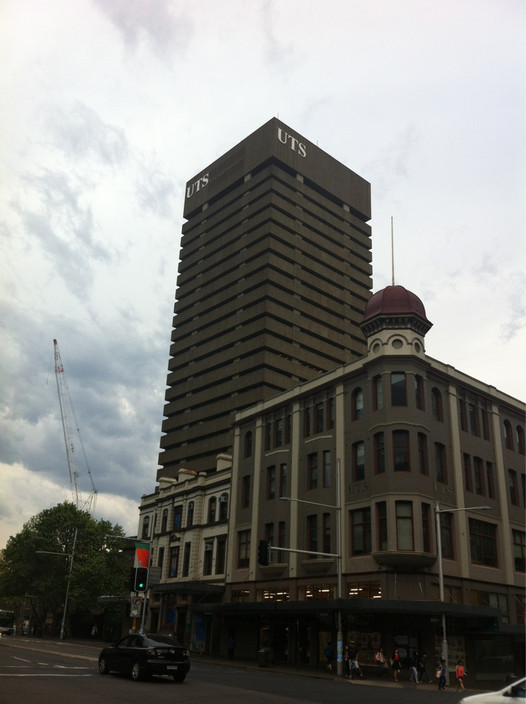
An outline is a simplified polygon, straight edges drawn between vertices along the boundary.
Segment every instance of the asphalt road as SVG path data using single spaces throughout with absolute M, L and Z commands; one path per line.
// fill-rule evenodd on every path
M 228 662 L 218 663 L 194 658 L 190 672 L 184 683 L 179 684 L 166 677 L 153 679 L 146 682 L 133 682 L 130 678 L 117 675 L 100 676 L 97 669 L 98 648 L 67 642 L 40 641 L 18 638 L 0 638 L 0 704 L 91 704 L 142 704 L 146 701 L 153 701 L 157 704 L 196 704 L 213 702 L 217 704 L 242 704 L 290 704 L 300 702 L 315 704 L 384 704 L 433 704 L 438 701 L 456 704 L 460 698 L 454 689 L 439 693 L 435 685 L 396 685 L 390 681 L 350 681 L 326 675 L 315 676 L 306 673 L 286 672 Z

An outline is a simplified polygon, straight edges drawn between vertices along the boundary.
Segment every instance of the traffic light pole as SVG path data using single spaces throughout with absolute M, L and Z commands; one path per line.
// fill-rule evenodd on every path
M 144 628 L 146 615 L 147 607 L 147 597 L 146 592 L 144 592 L 143 597 L 141 620 L 141 622 L 140 633 L 144 633 Z

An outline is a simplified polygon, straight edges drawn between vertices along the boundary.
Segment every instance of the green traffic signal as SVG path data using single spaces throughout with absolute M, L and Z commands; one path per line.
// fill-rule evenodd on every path
M 140 567 L 136 569 L 135 582 L 135 591 L 142 592 L 146 591 L 148 582 L 148 569 L 146 568 Z

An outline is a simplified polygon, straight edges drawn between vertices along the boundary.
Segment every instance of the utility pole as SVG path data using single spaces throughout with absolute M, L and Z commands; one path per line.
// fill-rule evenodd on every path
M 37 554 L 50 554 L 63 556 L 70 559 L 68 572 L 66 592 L 60 632 L 60 640 L 63 640 L 65 635 L 65 625 L 68 605 L 70 584 L 75 550 L 78 528 L 75 528 L 74 535 L 73 544 L 71 553 L 44 551 L 36 551 Z

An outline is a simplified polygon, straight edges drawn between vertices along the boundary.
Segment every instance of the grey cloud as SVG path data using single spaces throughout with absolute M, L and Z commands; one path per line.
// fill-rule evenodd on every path
M 68 158 L 95 158 L 106 164 L 116 165 L 125 161 L 128 155 L 128 144 L 125 134 L 121 129 L 104 122 L 93 109 L 78 100 L 67 109 L 62 107 L 48 108 L 45 119 L 47 133 L 56 148 L 65 153 Z
M 261 7 L 261 27 L 263 31 L 263 36 L 265 41 L 264 48 L 266 60 L 271 64 L 282 65 L 285 60 L 289 60 L 293 58 L 294 50 L 292 40 L 286 46 L 278 40 L 276 29 L 276 22 L 278 18 L 277 8 L 275 4 L 267 0 Z M 283 71 L 283 65 L 280 70 Z
M 189 18 L 181 9 L 181 4 L 162 0 L 151 1 L 147 0 L 94 0 L 94 4 L 111 22 L 120 31 L 127 49 L 135 50 L 142 39 L 146 39 L 154 54 L 163 61 L 174 53 L 186 50 L 193 33 L 193 25 Z
M 93 280 L 93 267 L 96 261 L 111 261 L 111 255 L 109 250 L 96 242 L 94 235 L 95 226 L 91 207 L 83 204 L 83 191 L 82 184 L 63 172 L 45 170 L 38 174 L 26 175 L 24 179 L 25 185 L 30 188 L 34 197 L 32 203 L 36 201 L 38 205 L 28 206 L 15 202 L 12 207 L 17 211 L 23 225 L 26 238 L 32 248 L 37 243 L 52 263 L 53 271 L 64 280 L 70 290 L 78 297 L 84 297 Z
M 365 162 L 361 168 L 360 172 L 368 180 L 374 183 L 375 195 L 378 200 L 386 198 L 401 178 L 407 178 L 409 170 L 408 164 L 412 156 L 416 152 L 421 139 L 421 135 L 417 127 L 412 124 L 407 124 L 403 130 L 393 137 L 388 145 L 371 160 Z
M 508 299 L 509 303 L 508 310 L 503 312 L 504 319 L 501 326 L 501 335 L 504 340 L 508 341 L 516 337 L 526 324 L 526 305 L 524 295 L 526 288 L 526 276 L 521 272 L 514 272 L 506 281 L 506 286 L 510 293 Z
M 139 175 L 136 185 L 136 192 L 139 203 L 142 208 L 162 217 L 165 218 L 174 216 L 172 205 L 176 189 L 174 179 L 170 177 L 161 170 L 155 167 L 151 169 L 141 169 Z
M 80 490 L 85 492 L 91 489 L 87 468 L 89 464 L 98 493 L 119 495 L 134 500 L 143 493 L 150 491 L 155 479 L 163 405 L 162 391 L 164 387 L 167 353 L 165 344 L 133 333 L 133 329 L 88 329 L 57 312 L 35 316 L 34 311 L 18 307 L 4 341 L 10 362 L 9 377 L 17 380 L 8 396 L 3 395 L 0 407 L 0 461 L 10 465 L 21 463 L 36 477 L 46 477 L 68 489 L 69 478 L 53 364 L 53 337 L 58 337 L 76 427 L 80 428 L 80 435 L 75 435 Z M 81 452 L 82 447 L 86 448 L 87 465 Z M 67 336 L 62 340 L 62 330 L 67 330 Z

